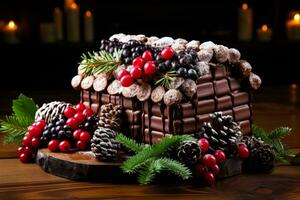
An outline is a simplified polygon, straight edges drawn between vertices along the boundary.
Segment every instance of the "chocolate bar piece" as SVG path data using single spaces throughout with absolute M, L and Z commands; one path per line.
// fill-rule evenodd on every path
M 86 90 L 83 90 L 81 96 L 82 94 L 82 100 L 87 102 L 90 101 L 90 92 Z
M 229 110 L 222 111 L 223 115 L 226 116 L 224 115 L 229 115 L 233 116 L 233 111 L 231 109 Z
M 163 121 L 162 117 L 160 117 L 152 116 L 151 118 L 151 122 L 150 127 L 155 130 L 162 131 L 164 131 L 163 122 Z
M 229 77 L 228 79 L 230 90 L 231 88 L 231 91 L 239 90 L 241 88 L 241 84 L 240 81 L 234 78 Z
M 190 103 L 183 103 L 181 104 L 182 110 L 182 116 L 183 118 L 190 117 L 194 117 L 196 115 L 195 111 L 195 107 Z
M 215 110 L 215 103 L 214 99 L 210 99 L 206 100 L 200 100 L 198 101 L 197 114 L 204 114 L 212 112 L 216 111 Z
M 196 126 L 197 130 L 201 130 L 200 129 L 204 122 L 209 122 L 210 120 L 209 114 L 201 114 L 203 115 L 198 115 L 196 116 L 197 124 Z
M 235 121 L 240 121 L 250 119 L 251 113 L 250 114 L 250 109 L 248 105 L 243 105 L 235 107 L 233 109 Z
M 192 133 L 196 131 L 196 119 L 193 117 L 189 117 L 191 118 L 184 118 L 182 119 L 183 125 L 183 133 L 186 134 Z
M 90 106 L 90 107 L 93 111 L 94 113 L 98 113 L 99 109 L 100 111 L 99 104 L 100 103 L 92 103 Z
M 141 126 L 139 125 L 130 125 L 130 134 L 131 136 L 139 141 L 141 141 L 142 137 L 141 139 L 141 133 L 140 135 L 141 131 Z
M 207 82 L 209 83 L 204 83 L 197 85 L 197 96 L 199 99 L 207 97 L 212 97 L 214 95 L 214 91 L 213 84 L 212 82 Z
M 224 65 L 220 64 L 217 65 L 213 67 L 212 66 L 213 75 L 214 79 L 218 80 L 226 77 L 226 67 Z
M 230 89 L 228 83 L 229 82 L 225 79 L 221 79 L 223 80 L 214 81 L 214 85 L 215 93 L 217 96 L 222 96 L 230 93 Z
M 131 123 L 132 124 L 140 124 L 141 122 L 141 111 L 137 110 L 138 111 L 129 110 L 131 109 L 126 109 L 125 111 L 127 122 Z
M 102 104 L 106 104 L 110 103 L 110 95 L 108 94 L 101 94 L 101 102 Z
M 244 105 L 242 104 L 247 104 L 249 101 L 249 94 L 246 92 L 235 92 L 231 94 L 233 102 L 233 105 L 235 106 Z
M 144 123 L 145 127 L 149 127 L 150 126 L 149 122 L 149 118 L 148 114 L 144 114 Z
M 197 84 L 206 83 L 211 81 L 212 79 L 212 74 L 210 73 L 205 75 L 204 75 L 197 79 Z
M 217 110 L 220 111 L 228 109 L 232 107 L 232 101 L 230 96 L 228 95 L 221 97 L 215 97 L 216 102 Z
M 174 120 L 173 125 L 173 134 L 182 134 L 182 127 L 183 129 L 182 125 L 181 120 Z M 170 130 L 169 134 L 172 134 Z
M 134 109 L 138 108 L 139 103 L 136 99 L 132 98 L 128 98 L 122 97 L 123 99 L 123 107 L 126 108 L 136 110 Z
M 160 103 L 156 103 L 154 104 L 153 104 L 151 108 L 152 114 L 153 115 L 161 117 L 162 116 L 161 105 Z
M 92 103 L 98 103 L 99 101 L 99 93 L 97 92 L 91 92 L 90 94 L 90 98 Z
M 145 132 L 145 140 L 147 143 L 154 144 L 158 143 L 164 135 L 163 132 L 155 131 L 151 131 L 151 133 L 149 133 L 149 129 L 146 129 Z
M 245 120 L 240 122 L 239 123 L 240 127 L 243 134 L 244 135 L 250 135 L 251 133 L 251 125 L 250 120 Z

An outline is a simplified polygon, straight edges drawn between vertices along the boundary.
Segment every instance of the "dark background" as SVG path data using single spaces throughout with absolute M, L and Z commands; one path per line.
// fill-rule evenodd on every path
M 237 22 L 237 10 L 244 1 L 234 1 L 214 0 L 204 1 L 200 0 L 168 1 L 157 0 L 139 1 L 127 1 L 115 0 L 111 1 L 93 0 L 77 0 L 82 15 L 88 8 L 93 11 L 95 19 L 95 42 L 90 44 L 83 43 L 69 44 L 63 41 L 55 44 L 43 44 L 39 42 L 39 22 L 53 21 L 52 17 L 53 9 L 58 6 L 63 9 L 63 0 L 5 0 L 0 2 L 0 20 L 8 20 L 12 19 L 22 26 L 22 43 L 15 45 L 0 43 L 0 65 L 1 69 L 0 76 L 0 90 L 42 90 L 71 89 L 70 80 L 77 72 L 77 64 L 80 60 L 80 54 L 86 51 L 98 49 L 101 38 L 107 38 L 114 33 L 122 32 L 132 34 L 142 33 L 148 36 L 155 35 L 159 37 L 168 36 L 175 38 L 180 37 L 189 40 L 194 39 L 202 41 L 209 40 L 239 49 L 242 54 L 242 58 L 247 60 L 252 64 L 254 71 L 262 77 L 264 84 L 269 85 L 283 85 L 300 82 L 299 76 L 297 72 L 299 67 L 300 43 L 286 40 L 285 23 L 288 11 L 300 9 L 300 2 L 295 0 L 252 0 L 247 2 L 254 11 L 254 31 L 266 22 L 273 30 L 272 41 L 265 43 L 257 41 L 254 32 L 252 42 L 238 42 L 236 38 Z

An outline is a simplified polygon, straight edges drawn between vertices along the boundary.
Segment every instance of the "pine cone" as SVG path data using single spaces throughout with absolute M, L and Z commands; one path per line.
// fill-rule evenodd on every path
M 186 141 L 181 143 L 177 151 L 177 158 L 182 162 L 188 165 L 191 165 L 196 164 L 199 159 L 201 155 L 201 151 L 200 147 L 197 142 L 191 141 Z
M 213 153 L 214 151 L 219 149 L 220 150 L 224 151 L 227 157 L 231 157 L 237 153 L 237 144 L 239 140 L 239 139 L 242 135 L 239 125 L 235 122 L 233 120 L 232 116 L 229 115 L 225 116 L 222 115 L 222 112 L 216 112 L 210 115 L 210 117 L 212 122 L 210 123 L 208 122 L 203 125 L 199 133 L 196 133 L 195 136 L 197 138 L 204 138 L 208 139 L 210 146 L 209 153 Z
M 108 104 L 102 105 L 101 108 L 99 118 L 99 126 L 102 127 L 109 128 L 116 131 L 119 131 L 120 129 L 121 120 L 122 108 L 120 105 L 114 106 L 114 105 L 110 103 Z
M 70 106 L 71 104 L 63 102 L 55 101 L 52 102 L 43 104 L 43 106 L 37 110 L 35 116 L 35 120 L 44 120 L 48 123 L 49 123 L 54 120 L 54 118 L 60 114 L 62 114 L 67 106 Z
M 107 161 L 113 160 L 115 159 L 117 154 L 117 150 L 119 149 L 119 143 L 115 140 L 116 134 L 117 133 L 113 130 L 108 128 L 100 127 L 95 131 L 95 132 L 91 141 L 91 149 L 92 151 L 95 155 L 98 160 Z
M 248 158 L 244 160 L 243 165 L 243 170 L 248 173 L 258 173 L 256 172 L 262 173 L 266 173 L 270 172 L 273 168 L 274 166 L 275 154 L 271 146 L 267 144 L 266 145 L 263 141 L 252 136 L 244 136 L 241 138 L 241 142 L 245 144 L 249 150 L 250 154 Z

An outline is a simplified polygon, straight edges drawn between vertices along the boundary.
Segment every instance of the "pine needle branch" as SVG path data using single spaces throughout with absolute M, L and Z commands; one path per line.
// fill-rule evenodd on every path
M 120 134 L 117 135 L 116 138 L 117 141 L 122 144 L 136 153 L 140 152 L 144 147 L 144 145 L 139 144 L 134 140 L 130 138 L 129 138 L 124 135 L 120 133 Z
M 4 133 L 5 135 L 4 140 L 4 144 L 8 144 L 16 141 L 19 142 L 20 142 L 27 132 L 27 128 L 31 123 L 31 121 L 28 121 L 28 118 L 20 117 L 17 118 L 14 114 L 13 116 L 6 116 L 5 120 L 0 120 L 0 132 Z
M 120 60 L 121 54 L 121 50 L 115 50 L 113 54 L 111 54 L 106 51 L 103 50 L 99 52 L 87 52 L 87 54 L 82 54 L 81 59 L 82 57 L 82 61 L 80 64 L 80 68 L 86 76 L 91 75 L 97 75 L 103 72 L 110 73 L 114 71 L 118 66 L 121 62 Z
M 139 171 L 138 182 L 143 185 L 148 184 L 153 181 L 154 178 L 156 174 L 160 173 L 161 169 L 160 163 L 156 160 L 149 159 L 149 160 L 145 162 L 145 164 Z
M 192 174 L 189 168 L 187 167 L 183 164 L 175 160 L 168 158 L 163 158 L 156 160 L 163 169 L 168 171 L 179 177 L 180 177 L 184 180 L 191 178 Z
M 148 159 L 153 158 L 159 158 L 165 155 L 166 152 L 179 145 L 181 142 L 189 140 L 189 141 L 194 140 L 191 136 L 185 135 L 174 135 L 176 136 L 168 137 L 164 137 L 161 141 L 160 143 L 150 146 L 144 147 L 139 153 L 134 156 L 133 156 L 123 163 L 122 168 L 124 172 L 129 173 L 133 173 L 137 172 L 138 168 L 139 168 L 146 163 Z
M 171 82 L 173 81 L 177 74 L 176 75 L 176 71 L 169 71 L 164 74 L 161 74 L 161 76 L 159 78 L 155 83 L 155 85 L 160 85 L 164 87 L 165 88 L 169 89 Z
M 254 125 L 252 126 L 253 134 L 256 138 L 260 138 L 262 140 L 266 143 L 272 146 L 275 153 L 275 159 L 279 162 L 286 164 L 290 163 L 287 159 L 295 156 L 295 154 L 290 150 L 289 150 L 287 146 L 282 143 L 282 139 L 290 134 L 292 129 L 288 127 L 280 127 L 275 129 L 269 133 L 268 133 L 264 130 L 261 128 Z

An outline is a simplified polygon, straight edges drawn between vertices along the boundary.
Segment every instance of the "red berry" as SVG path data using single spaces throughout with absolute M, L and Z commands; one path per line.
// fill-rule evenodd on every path
M 207 154 L 202 157 L 202 161 L 204 165 L 210 167 L 216 164 L 216 159 L 213 155 L 209 154 Z
M 209 185 L 213 185 L 215 182 L 215 177 L 212 172 L 206 172 L 203 177 L 204 177 L 205 182 Z
M 24 153 L 25 147 L 24 146 L 20 146 L 19 148 L 18 146 L 17 153 L 18 157 L 19 156 L 23 153 Z
M 208 151 L 209 147 L 209 143 L 207 139 L 203 138 L 202 138 L 198 140 L 198 143 L 201 149 L 202 154 L 204 154 Z
M 85 150 L 87 145 L 86 142 L 85 142 L 81 140 L 79 140 L 78 142 L 77 140 L 76 147 L 80 150 Z
M 195 170 L 196 174 L 201 175 L 199 176 L 203 176 L 204 173 L 207 172 L 207 167 L 202 164 L 198 164 L 195 166 Z
M 76 110 L 71 106 L 69 106 L 65 108 L 64 112 L 64 116 L 68 118 L 69 118 L 73 117 L 76 113 Z
M 59 142 L 60 144 L 59 140 L 56 140 L 55 139 L 51 140 L 48 144 L 48 149 L 53 152 L 60 150 L 59 149 Z
M 216 157 L 216 162 L 219 164 L 223 163 L 226 159 L 226 157 L 225 153 L 221 150 L 216 150 L 214 153 L 215 159 Z
M 120 80 L 120 82 L 123 87 L 128 87 L 133 84 L 133 79 L 130 75 L 127 75 L 123 76 Z
M 80 140 L 80 134 L 84 131 L 80 129 L 78 129 L 74 131 L 73 134 L 73 138 L 76 140 Z
M 39 147 L 40 143 L 40 139 L 39 138 L 35 138 L 35 137 L 31 139 L 31 144 L 32 148 L 37 149 Z
M 71 147 L 71 145 L 69 141 L 65 140 L 63 142 L 62 140 L 59 144 L 59 147 L 60 151 L 65 152 L 69 152 Z
M 217 164 L 210 167 L 210 171 L 216 176 L 220 173 L 220 169 L 218 165 Z
M 23 153 L 19 156 L 20 161 L 24 163 L 27 163 L 31 161 L 31 155 Z
M 79 112 L 75 114 L 73 118 L 75 119 L 77 125 L 78 125 L 84 122 L 86 118 L 85 114 L 84 116 L 83 113 Z
M 249 155 L 249 151 L 247 147 L 243 145 L 240 145 L 238 149 L 238 153 L 240 158 L 247 158 Z
M 90 108 L 85 108 L 87 109 L 83 110 L 82 114 L 87 117 L 94 115 L 94 113 L 92 109 Z
M 76 119 L 72 117 L 73 118 L 69 118 L 66 123 L 72 130 L 78 129 L 77 128 L 78 125 Z
M 130 72 L 131 77 L 135 79 L 137 79 L 141 78 L 142 73 L 142 69 L 139 67 L 134 67 L 136 68 L 132 68 Z
M 91 134 L 85 131 L 81 133 L 80 136 L 80 140 L 85 142 L 89 142 L 91 138 L 90 135 Z
M 29 132 L 30 136 L 35 137 L 40 137 L 42 133 L 43 129 L 42 130 L 39 126 L 33 125 L 28 127 L 28 134 Z
M 32 136 L 28 134 L 27 136 L 26 134 L 22 140 L 22 144 L 26 146 L 30 145 L 31 143 Z
M 24 153 L 28 155 L 32 154 L 33 152 L 32 148 L 29 146 L 25 146 L 23 152 Z
M 161 56 L 162 58 L 167 60 L 172 59 L 173 55 L 174 57 L 175 52 L 171 47 L 167 47 L 163 49 L 161 53 Z
M 134 68 L 137 67 L 142 68 L 144 64 L 144 59 L 143 61 L 142 57 L 138 56 L 140 57 L 135 57 L 137 58 L 133 59 L 132 64 Z
M 81 112 L 86 108 L 84 104 L 82 103 L 78 103 L 80 104 L 77 104 L 75 108 L 76 110 L 76 112 Z
M 39 127 L 40 130 L 43 130 L 47 123 L 45 123 L 47 122 L 43 120 L 39 120 L 35 122 L 35 126 Z
M 129 72 L 125 69 L 120 70 L 117 74 L 118 81 L 119 79 L 120 81 L 122 77 L 126 75 L 129 75 Z
M 145 74 L 150 75 L 154 74 L 156 70 L 156 66 L 154 62 L 153 61 L 149 61 L 145 63 L 144 68 Z
M 153 59 L 152 53 L 148 50 L 146 50 L 142 55 L 142 57 L 144 61 L 145 62 L 154 60 Z

